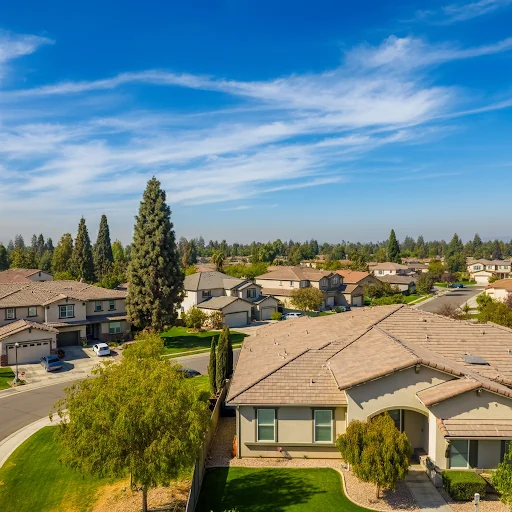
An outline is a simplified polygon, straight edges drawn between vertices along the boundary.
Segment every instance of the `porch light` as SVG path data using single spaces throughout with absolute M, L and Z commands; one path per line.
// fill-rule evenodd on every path
M 421 366 L 420 364 L 416 364 L 415 367 L 415 373 L 418 374 L 420 373 Z
M 482 395 L 483 390 L 482 388 L 478 388 L 477 391 L 477 395 L 480 396 Z

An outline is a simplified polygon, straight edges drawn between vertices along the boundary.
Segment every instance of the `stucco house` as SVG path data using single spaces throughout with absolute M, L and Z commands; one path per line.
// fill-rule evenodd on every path
M 363 287 L 367 285 L 375 284 L 379 282 L 373 275 L 368 272 L 360 271 L 356 271 L 345 269 L 344 269 L 334 271 L 341 276 L 342 276 L 344 284 L 348 284 L 357 285 Z
M 388 283 L 393 286 L 397 287 L 402 293 L 406 295 L 413 294 L 416 292 L 416 285 L 417 277 L 412 274 L 408 274 L 404 275 L 398 274 L 393 275 L 391 274 L 380 276 L 376 276 L 379 281 L 384 283 Z
M 31 269 L 11 268 L 0 272 L 0 283 L 6 284 L 13 283 L 19 283 L 42 282 L 49 281 L 53 280 L 53 276 L 49 273 L 39 269 Z
M 0 284 L 0 365 L 9 365 L 14 363 L 15 354 L 14 345 L 18 341 L 18 362 L 24 363 L 38 361 L 40 357 L 47 355 L 62 347 L 78 345 L 84 340 L 96 340 L 107 341 L 126 335 L 130 330 L 130 325 L 127 320 L 125 303 L 126 291 L 106 289 L 74 281 L 46 281 L 40 282 Z
M 481 259 L 477 260 L 473 260 L 468 263 L 467 270 L 470 275 L 470 278 L 474 280 L 479 284 L 489 284 L 489 277 L 496 276 L 501 279 L 505 279 L 511 276 L 511 262 L 507 260 L 494 260 Z
M 512 292 L 512 279 L 502 279 L 495 282 L 487 286 L 484 292 L 491 297 L 496 300 L 502 301 L 506 301 Z
M 332 308 L 336 306 L 349 306 L 359 307 L 363 305 L 363 288 L 357 284 L 348 284 L 344 282 L 343 276 L 336 272 L 320 270 L 308 267 L 291 267 L 283 267 L 273 271 L 256 277 L 255 282 L 262 287 L 263 293 L 272 295 L 277 298 L 287 307 L 293 307 L 290 300 L 294 290 L 307 287 L 315 287 L 323 292 L 324 300 L 321 308 Z
M 407 275 L 412 273 L 408 266 L 392 262 L 384 262 L 380 263 L 369 264 L 370 271 L 374 276 L 379 277 L 389 275 Z
M 439 469 L 495 468 L 502 459 L 512 435 L 512 330 L 498 326 L 453 320 L 402 305 L 359 309 L 346 314 L 312 318 L 306 317 L 264 327 L 245 340 L 227 398 L 227 404 L 236 407 L 237 457 L 340 458 L 334 442 L 352 420 L 367 420 L 385 411 L 389 412 L 398 428 L 406 433 L 415 452 L 426 454 Z
M 222 311 L 224 322 L 228 327 L 240 327 L 248 325 L 251 319 L 260 320 L 269 320 L 272 313 L 277 312 L 278 300 L 270 295 L 262 293 L 261 286 L 245 279 L 240 279 L 218 272 L 199 272 L 185 277 L 184 285 L 185 291 L 185 297 L 181 306 L 181 311 L 187 311 L 195 305 L 207 313 L 215 311 Z

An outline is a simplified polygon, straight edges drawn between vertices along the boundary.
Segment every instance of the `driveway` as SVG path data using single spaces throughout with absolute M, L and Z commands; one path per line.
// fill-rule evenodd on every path
M 456 289 L 458 288 L 450 289 L 437 289 L 439 295 L 433 299 L 424 303 L 420 303 L 415 307 L 424 311 L 433 312 L 437 312 L 439 308 L 445 304 L 448 304 L 457 308 L 462 306 L 465 302 L 479 294 L 484 288 L 482 287 L 467 287 L 469 288 Z

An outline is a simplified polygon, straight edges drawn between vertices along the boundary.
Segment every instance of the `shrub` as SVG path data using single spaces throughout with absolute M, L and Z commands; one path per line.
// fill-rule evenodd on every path
M 471 471 L 463 471 L 450 470 L 442 472 L 444 488 L 455 501 L 468 501 L 473 499 L 475 493 L 479 493 L 481 497 L 485 497 L 487 483 L 481 476 Z
M 282 313 L 278 312 L 273 312 L 272 314 L 271 312 L 270 319 L 273 320 L 280 321 L 282 318 Z
M 188 312 L 183 315 L 184 317 L 183 319 L 185 323 L 186 327 L 197 330 L 200 330 L 204 323 L 206 319 L 206 314 L 200 309 L 194 306 Z
M 372 300 L 372 305 L 381 305 L 398 304 L 402 304 L 406 303 L 405 297 L 400 293 L 397 294 L 388 296 L 386 296 Z
M 213 311 L 213 312 L 206 316 L 203 326 L 206 329 L 222 329 L 223 325 L 223 315 L 221 311 Z
M 334 310 L 337 313 L 341 313 L 342 311 L 341 307 L 337 306 L 336 306 Z

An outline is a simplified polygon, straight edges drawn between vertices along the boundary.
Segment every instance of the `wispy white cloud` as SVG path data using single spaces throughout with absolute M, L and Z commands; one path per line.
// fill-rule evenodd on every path
M 424 20 L 440 24 L 450 24 L 469 20 L 490 14 L 496 12 L 501 9 L 512 5 L 512 0 L 476 0 L 478 1 L 451 3 L 438 10 L 418 10 L 415 17 L 420 20 Z

